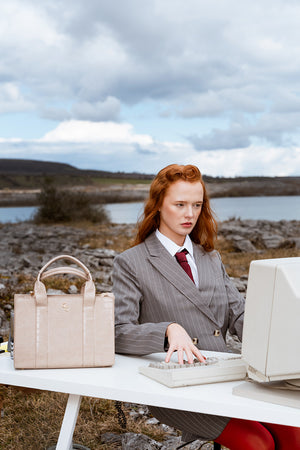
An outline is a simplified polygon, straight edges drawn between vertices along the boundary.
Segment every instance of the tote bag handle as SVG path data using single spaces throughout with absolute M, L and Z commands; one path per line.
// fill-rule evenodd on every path
M 60 255 L 55 257 L 43 266 L 38 275 L 34 287 L 34 294 L 36 302 L 38 306 L 45 306 L 48 304 L 48 300 L 45 286 L 42 280 L 43 280 L 51 276 L 62 274 L 69 274 L 77 276 L 86 281 L 83 287 L 83 300 L 85 306 L 92 306 L 95 301 L 95 286 L 93 282 L 92 277 L 90 272 L 84 264 L 76 258 L 72 256 L 68 255 Z M 77 264 L 81 269 L 76 268 L 67 266 L 63 266 L 51 269 L 46 270 L 51 264 L 60 259 L 63 259 L 71 261 Z

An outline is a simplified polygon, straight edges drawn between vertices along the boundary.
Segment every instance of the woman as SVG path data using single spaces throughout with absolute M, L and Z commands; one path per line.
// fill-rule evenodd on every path
M 198 168 L 192 165 L 182 166 L 174 164 L 161 170 L 151 184 L 149 198 L 145 206 L 143 219 L 139 224 L 134 246 L 116 257 L 113 270 L 114 292 L 116 301 L 115 320 L 116 353 L 143 355 L 151 353 L 166 351 L 165 361 L 169 362 L 172 354 L 176 351 L 179 363 L 183 362 L 184 356 L 190 364 L 194 358 L 205 361 L 200 350 L 228 351 L 225 340 L 227 330 L 241 338 L 243 322 L 244 300 L 227 275 L 218 253 L 214 249 L 217 228 L 210 206 L 205 186 Z M 265 450 L 274 449 L 275 441 L 279 449 L 300 448 L 300 434 L 297 428 L 274 425 L 263 425 L 257 422 L 150 406 L 150 410 L 160 421 L 183 431 L 183 440 L 201 439 L 213 440 L 233 450 Z M 183 258 L 184 271 L 179 262 Z M 184 249 L 185 256 L 180 252 Z

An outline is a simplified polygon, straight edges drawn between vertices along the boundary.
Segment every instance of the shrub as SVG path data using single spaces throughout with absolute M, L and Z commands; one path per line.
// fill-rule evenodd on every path
M 41 191 L 38 195 L 38 199 L 39 207 L 33 219 L 35 223 L 50 223 L 78 221 L 85 220 L 96 223 L 108 222 L 110 221 L 108 216 L 102 205 L 93 206 L 88 195 L 82 192 L 70 191 L 71 190 L 64 191 L 53 186 L 51 182 L 47 181 L 46 180 Z

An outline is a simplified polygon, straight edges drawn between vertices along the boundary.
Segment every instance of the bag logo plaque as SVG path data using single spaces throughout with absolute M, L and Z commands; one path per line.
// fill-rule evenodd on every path
M 61 308 L 66 312 L 68 312 L 70 309 L 70 305 L 68 303 L 64 302 L 63 304 L 62 302 Z

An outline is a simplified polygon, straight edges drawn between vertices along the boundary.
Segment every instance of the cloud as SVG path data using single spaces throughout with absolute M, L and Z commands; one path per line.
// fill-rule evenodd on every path
M 132 125 L 125 123 L 120 124 L 112 122 L 94 122 L 70 120 L 59 124 L 55 129 L 45 134 L 38 142 L 49 142 L 89 143 L 123 143 L 127 144 L 150 145 L 153 141 L 151 137 L 147 135 L 136 134 L 133 129 Z
M 193 145 L 195 149 L 199 151 L 244 148 L 250 147 L 252 143 L 258 142 L 280 147 L 285 145 L 289 147 L 297 144 L 298 136 L 300 129 L 300 111 L 294 112 L 291 111 L 288 115 L 275 112 L 271 112 L 267 114 L 258 115 L 258 117 L 246 118 L 243 116 L 238 117 L 236 121 L 232 121 L 227 128 L 214 128 L 208 133 L 201 135 L 194 134 L 186 137 Z
M 48 133 L 36 132 L 42 139 L 22 142 L 36 154 L 51 156 L 51 147 L 55 155 L 67 155 L 74 147 L 82 165 L 81 151 L 94 155 L 105 154 L 117 158 L 117 145 L 123 155 L 119 159 L 126 166 L 142 165 L 142 154 L 155 168 L 160 162 L 186 160 L 200 157 L 209 164 L 209 170 L 214 170 L 210 154 L 218 161 L 225 152 L 238 152 L 232 173 L 238 170 L 242 172 L 249 167 L 246 152 L 252 153 L 254 147 L 259 154 L 269 154 L 271 148 L 278 148 L 279 155 L 285 146 L 288 155 L 297 147 L 300 118 L 299 71 L 300 31 L 299 24 L 300 4 L 292 0 L 263 0 L 255 5 L 249 0 L 238 3 L 233 0 L 190 1 L 172 0 L 129 0 L 117 3 L 100 0 L 55 1 L 11 0 L 1 5 L 0 24 L 0 112 L 2 116 L 25 111 L 48 124 Z M 13 153 L 17 147 L 16 141 L 7 142 Z M 21 132 L 16 125 L 14 138 L 21 137 Z M 275 155 L 271 162 L 280 171 Z M 217 167 L 222 173 L 225 169 L 222 161 Z M 134 155 L 135 159 L 126 159 L 126 155 Z M 300 171 L 296 157 L 296 168 L 290 169 Z
M 189 136 L 190 142 L 194 145 L 195 149 L 199 151 L 206 150 L 220 150 L 238 148 L 244 148 L 249 146 L 251 142 L 249 136 L 245 131 L 240 124 L 233 124 L 230 128 L 226 130 L 214 129 L 209 133 L 200 137 L 196 135 Z
M 87 120 L 99 122 L 105 120 L 118 120 L 120 112 L 120 101 L 114 97 L 107 97 L 105 101 L 102 102 L 100 101 L 94 103 L 83 101 L 73 105 L 72 110 L 72 117 L 81 120 Z
M 99 122 L 106 121 L 116 121 L 120 120 L 120 101 L 114 97 L 108 97 L 103 101 L 90 102 L 88 101 L 79 101 L 73 104 L 69 109 L 66 107 L 57 107 L 57 106 L 45 108 L 42 114 L 44 118 L 53 120 L 64 121 L 72 119 L 79 120 Z
M 246 176 L 299 176 L 300 158 L 300 147 L 288 148 L 268 148 L 268 152 L 263 146 L 251 145 L 247 151 L 241 149 L 213 151 L 197 153 L 190 161 L 200 167 L 202 173 L 214 176 L 219 176 L 219 167 L 223 167 L 222 176 L 229 177 L 233 177 L 241 175 Z
M 256 89 L 257 100 L 263 92 L 269 95 L 272 84 L 277 85 L 277 77 L 282 77 L 297 69 L 297 58 L 292 62 L 291 56 L 298 54 L 297 38 L 300 34 L 295 27 L 290 33 L 290 22 L 295 23 L 294 15 L 300 10 L 296 3 L 284 2 L 290 7 L 280 9 L 280 24 L 276 5 L 265 15 L 266 0 L 254 8 L 251 2 L 243 2 L 242 6 L 228 0 L 221 6 L 216 0 L 204 5 L 193 0 L 187 5 L 182 2 L 150 0 L 147 4 L 131 0 L 118 4 L 118 11 L 113 3 L 91 0 L 87 2 L 80 0 L 76 2 L 65 1 L 63 6 L 57 3 L 11 0 L 9 6 L 4 6 L 0 21 L 3 37 L 1 47 L 2 60 L 10 76 L 19 79 L 49 99 L 55 92 L 73 101 L 75 95 L 82 101 L 97 102 L 111 96 L 129 104 L 147 98 L 170 100 L 179 99 L 186 95 L 222 97 L 224 89 L 230 89 L 232 94 L 224 103 L 224 108 L 235 110 L 236 98 L 255 85 L 260 87 Z M 278 38 L 278 29 L 284 30 L 284 37 Z M 293 83 L 290 89 L 298 82 L 294 76 Z M 200 108 L 200 117 L 204 113 Z
M 23 95 L 20 91 L 18 86 L 11 82 L 5 82 L 0 85 L 0 114 L 24 111 L 29 111 L 33 109 L 34 105 L 30 101 L 25 99 Z

